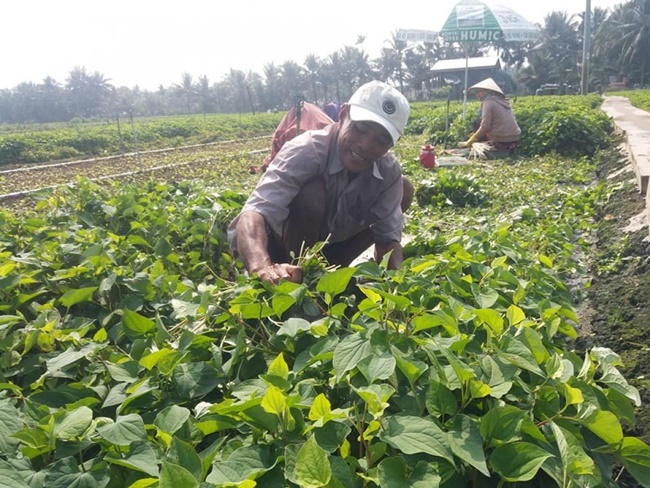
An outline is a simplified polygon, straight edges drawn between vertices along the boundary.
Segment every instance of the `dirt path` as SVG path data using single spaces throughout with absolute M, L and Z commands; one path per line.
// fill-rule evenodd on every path
M 594 247 L 595 259 L 591 268 L 592 281 L 588 291 L 588 313 L 583 313 L 582 318 L 589 333 L 584 335 L 580 342 L 586 348 L 594 346 L 609 347 L 621 356 L 624 365 L 621 370 L 630 383 L 640 390 L 643 405 L 637 409 L 637 425 L 627 427 L 629 433 L 650 444 L 650 247 L 648 236 L 648 228 L 641 217 L 645 209 L 645 201 L 636 184 L 634 172 L 625 153 L 613 151 L 603 157 L 597 168 L 598 177 L 615 191 L 600 213 Z M 621 487 L 639 487 L 618 467 L 619 481 Z

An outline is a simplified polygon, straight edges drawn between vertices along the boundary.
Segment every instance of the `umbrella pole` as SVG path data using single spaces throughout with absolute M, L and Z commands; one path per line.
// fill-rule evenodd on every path
M 466 60 L 465 69 L 464 89 L 463 94 L 463 116 L 465 116 L 466 112 L 467 95 L 468 83 L 468 66 L 469 52 L 467 43 L 466 42 L 465 47 Z

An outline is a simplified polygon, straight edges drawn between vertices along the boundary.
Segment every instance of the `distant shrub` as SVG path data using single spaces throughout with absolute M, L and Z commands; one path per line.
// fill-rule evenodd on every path
M 442 168 L 438 170 L 435 177 L 422 182 L 416 191 L 416 200 L 421 207 L 430 206 L 440 207 L 450 205 L 461 207 L 476 207 L 482 205 L 486 198 L 486 194 L 475 177 L 471 175 L 461 175 L 457 172 Z
M 553 154 L 574 157 L 593 155 L 597 150 L 608 146 L 612 140 L 613 126 L 610 118 L 600 109 L 601 99 L 598 95 L 580 96 L 519 97 L 510 101 L 522 133 L 518 153 L 525 156 Z M 419 108 L 409 122 L 405 134 L 426 134 L 430 143 L 440 145 L 447 141 L 448 147 L 455 147 L 459 141 L 465 140 L 472 131 L 472 123 L 478 115 L 479 104 L 475 100 L 467 103 L 464 115 L 461 102 L 453 102 L 450 107 L 448 116 L 444 105 L 427 110 Z

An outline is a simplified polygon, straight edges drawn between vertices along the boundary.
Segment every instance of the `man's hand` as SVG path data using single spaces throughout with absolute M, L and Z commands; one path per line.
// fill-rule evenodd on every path
M 301 283 L 303 278 L 302 269 L 298 266 L 293 265 L 286 263 L 275 263 L 266 266 L 252 273 L 256 273 L 261 280 L 269 282 L 274 285 L 279 283 L 282 280 L 287 280 L 296 283 Z

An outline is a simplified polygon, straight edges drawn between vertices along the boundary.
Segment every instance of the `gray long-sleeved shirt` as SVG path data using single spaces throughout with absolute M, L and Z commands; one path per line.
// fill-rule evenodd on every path
M 366 228 L 372 229 L 375 242 L 382 243 L 395 241 L 400 242 L 404 219 L 400 206 L 403 194 L 400 165 L 394 154 L 390 151 L 366 170 L 352 178 L 341 162 L 338 147 L 338 122 L 320 130 L 306 132 L 287 142 L 273 160 L 243 207 L 242 212 L 253 210 L 263 215 L 267 224 L 278 236 L 282 236 L 283 226 L 289 214 L 289 205 L 304 184 L 315 176 L 322 176 L 326 186 L 326 216 L 320 237 L 323 241 L 329 234 L 331 243 L 344 241 Z M 228 227 L 228 240 L 232 250 L 237 251 L 236 226 L 239 216 Z

